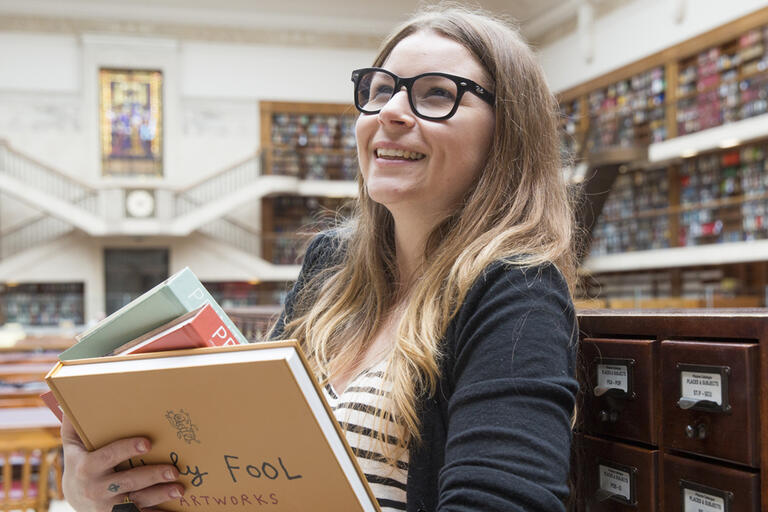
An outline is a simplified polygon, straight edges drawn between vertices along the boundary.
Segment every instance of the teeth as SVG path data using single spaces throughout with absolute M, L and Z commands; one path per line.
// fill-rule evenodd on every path
M 421 153 L 401 150 L 398 149 L 380 148 L 375 151 L 378 157 L 402 158 L 412 160 L 419 160 L 425 157 L 425 155 Z

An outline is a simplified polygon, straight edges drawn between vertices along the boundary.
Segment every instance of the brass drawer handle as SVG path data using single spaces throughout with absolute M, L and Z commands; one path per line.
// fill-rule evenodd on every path
M 694 425 L 687 425 L 685 428 L 686 436 L 691 439 L 697 439 L 702 440 L 706 439 L 707 435 L 707 429 L 705 424 L 701 423 Z

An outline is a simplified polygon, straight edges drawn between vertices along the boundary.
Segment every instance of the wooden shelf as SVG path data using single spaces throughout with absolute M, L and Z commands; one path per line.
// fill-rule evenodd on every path
M 741 195 L 728 197 L 710 201 L 685 204 L 663 208 L 645 210 L 634 215 L 622 217 L 609 217 L 601 220 L 612 223 L 640 219 L 658 217 L 666 215 L 673 215 L 685 212 L 710 209 L 717 209 L 732 206 L 739 206 L 747 202 L 764 200 L 768 199 L 768 193 L 753 195 Z
M 581 158 L 594 147 L 602 149 L 608 144 L 630 143 L 654 146 L 677 140 L 678 130 L 695 128 L 718 121 L 713 117 L 700 124 L 695 122 L 678 125 L 677 114 L 679 110 L 697 108 L 696 97 L 716 92 L 721 86 L 736 87 L 741 81 L 758 77 L 768 79 L 768 69 L 758 70 L 757 63 L 768 59 L 768 44 L 765 40 L 768 29 L 768 7 L 756 11 L 708 32 L 563 92 L 558 95 L 564 115 L 571 115 L 575 112 L 586 113 L 576 122 L 578 131 L 587 134 L 581 145 L 575 147 Z M 666 151 L 676 145 L 656 147 L 653 163 L 715 148 L 729 139 L 737 138 L 743 141 L 754 140 L 763 136 L 762 131 L 743 134 L 730 122 L 726 131 L 737 129 L 736 133 L 715 132 L 716 140 L 686 139 L 677 143 L 694 146 Z M 634 108 L 629 100 L 625 105 L 594 109 L 589 106 L 600 104 L 610 94 L 636 99 L 645 92 L 645 104 Z M 717 108 L 728 111 L 728 115 L 746 115 L 759 110 L 754 108 L 753 100 L 741 101 L 740 95 L 738 104 L 731 106 L 717 104 Z M 638 111 L 650 112 L 663 109 L 663 115 L 658 119 L 647 118 L 629 127 L 618 126 L 621 119 L 634 117 Z M 681 85 L 698 84 L 706 74 L 718 82 L 700 90 L 683 93 L 679 91 Z M 664 90 L 654 93 L 650 80 L 658 80 L 658 76 L 647 74 L 663 69 Z M 658 105 L 649 105 L 647 101 L 660 94 L 664 94 L 664 101 Z M 642 76 L 642 86 L 635 90 L 628 82 Z M 718 55 L 710 57 L 707 52 L 716 48 Z M 729 60 L 728 66 L 718 67 L 718 63 Z M 689 75 L 679 70 L 696 71 Z M 722 80 L 723 75 L 730 75 L 726 81 Z M 694 101 L 689 107 L 683 104 Z M 751 32 L 761 32 L 753 37 Z M 701 132 L 691 132 L 687 137 Z
M 598 256 L 588 258 L 580 270 L 581 273 L 593 273 L 618 272 L 625 271 L 727 264 L 768 260 L 768 239 L 742 242 L 720 243 L 699 246 L 659 249 Z
M 650 144 L 648 148 L 648 158 L 650 162 L 664 162 L 691 156 L 720 148 L 722 144 L 737 140 L 739 144 L 768 137 L 768 113 L 750 118 L 721 125 L 690 134 L 677 137 L 660 142 Z
M 271 147 L 273 151 L 295 151 L 299 153 L 306 153 L 322 155 L 331 155 L 356 156 L 357 152 L 356 149 L 350 148 L 330 148 L 314 146 L 295 146 L 279 144 L 273 144 Z

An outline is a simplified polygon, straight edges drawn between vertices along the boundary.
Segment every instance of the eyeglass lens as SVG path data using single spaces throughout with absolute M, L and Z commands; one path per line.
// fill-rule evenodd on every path
M 414 81 L 409 92 L 414 107 L 418 114 L 430 117 L 440 117 L 448 115 L 454 107 L 458 92 L 458 88 L 455 82 L 445 77 L 432 75 L 425 75 Z M 359 106 L 366 111 L 373 113 L 380 111 L 395 93 L 395 79 L 386 73 L 379 71 L 369 71 L 360 77 L 357 99 Z

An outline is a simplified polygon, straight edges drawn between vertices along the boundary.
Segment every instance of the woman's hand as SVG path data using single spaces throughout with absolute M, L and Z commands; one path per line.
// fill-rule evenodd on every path
M 169 500 L 179 498 L 184 492 L 183 486 L 175 481 L 178 477 L 178 471 L 173 465 L 163 464 L 140 466 L 126 470 L 115 472 L 114 467 L 130 458 L 139 456 L 149 451 L 150 443 L 147 438 L 129 438 L 116 441 L 92 452 L 88 452 L 69 420 L 64 416 L 61 431 L 64 454 L 63 492 L 65 498 L 77 512 L 109 512 L 114 505 L 125 501 L 126 496 L 143 510 L 153 507 Z

